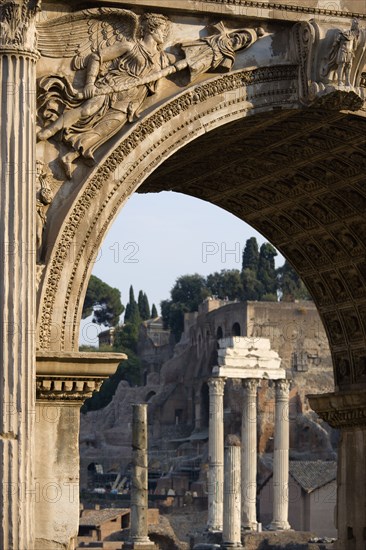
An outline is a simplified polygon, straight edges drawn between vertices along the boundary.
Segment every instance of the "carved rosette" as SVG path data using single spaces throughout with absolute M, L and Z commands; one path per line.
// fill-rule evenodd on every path
M 32 54 L 37 56 L 37 40 L 35 22 L 35 17 L 41 8 L 41 0 L 2 0 L 0 3 L 0 51 L 4 52 L 24 54 Z

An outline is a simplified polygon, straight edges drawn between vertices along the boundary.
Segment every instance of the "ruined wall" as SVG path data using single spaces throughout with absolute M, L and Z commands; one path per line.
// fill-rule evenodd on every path
M 112 402 L 105 409 L 82 416 L 81 429 L 81 452 L 83 467 L 87 467 L 87 462 L 98 459 L 110 469 L 128 461 L 130 442 L 130 420 L 131 404 L 148 401 L 149 405 L 150 446 L 160 453 L 158 460 L 169 463 L 171 455 L 179 453 L 179 444 L 170 440 L 187 437 L 193 432 L 204 432 L 208 426 L 208 404 L 207 381 L 217 361 L 217 329 L 221 326 L 224 336 L 230 335 L 234 323 L 239 323 L 243 334 L 251 338 L 266 337 L 270 339 L 272 348 L 279 353 L 288 376 L 292 379 L 290 395 L 290 455 L 292 459 L 334 459 L 337 435 L 310 410 L 306 397 L 306 393 L 321 393 L 333 390 L 333 371 L 327 339 L 313 302 L 283 303 L 257 302 L 231 303 L 212 300 L 202 305 L 200 312 L 189 316 L 181 342 L 175 347 L 174 356 L 164 363 L 161 369 L 159 384 L 156 375 L 149 375 L 147 386 L 140 388 L 129 388 L 125 382 L 121 383 Z M 260 456 L 260 477 L 264 479 L 272 467 L 274 415 L 274 388 L 264 380 L 258 393 L 258 439 Z M 228 380 L 225 389 L 225 433 L 240 433 L 242 408 L 242 389 L 239 381 Z

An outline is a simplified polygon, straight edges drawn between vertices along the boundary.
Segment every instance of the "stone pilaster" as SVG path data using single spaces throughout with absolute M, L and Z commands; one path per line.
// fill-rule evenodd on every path
M 79 435 L 80 407 L 86 399 L 92 396 L 93 392 L 98 390 L 104 379 L 115 372 L 119 363 L 127 357 L 123 354 L 103 353 L 37 352 L 35 428 L 35 437 L 37 453 L 34 471 L 35 531 L 35 550 L 52 550 L 71 549 L 78 533 L 79 503 Z
M 147 435 L 147 404 L 132 405 L 133 412 L 132 419 L 132 468 L 131 491 L 131 514 L 130 541 L 127 547 L 135 549 L 144 550 L 154 549 L 155 546 L 148 537 L 148 458 Z
M 276 391 L 275 396 L 275 422 L 274 445 L 273 470 L 273 519 L 268 529 L 275 530 L 283 530 L 290 529 L 290 525 L 288 521 L 288 488 L 289 466 L 289 382 L 286 380 L 279 380 L 275 382 Z
M 257 530 L 256 507 L 256 498 L 257 486 L 256 482 L 257 470 L 257 389 L 260 382 L 256 379 L 247 379 L 242 381 L 244 393 L 242 417 L 242 456 L 241 460 L 242 468 L 242 526 L 244 529 Z
M 34 545 L 34 491 L 33 480 L 35 396 L 35 249 L 35 97 L 36 34 L 34 20 L 38 7 L 36 1 L 18 0 L 18 2 L 3 1 L 0 5 L 0 152 L 0 336 L 1 358 L 0 397 L 0 465 L 2 488 L 0 492 L 0 547 L 4 550 L 32 549 Z
M 208 519 L 207 526 L 210 531 L 222 531 L 223 527 L 223 496 L 224 474 L 224 431 L 223 402 L 225 379 L 216 377 L 209 379 L 208 383 L 209 387 L 209 461 L 208 484 Z
M 225 466 L 224 489 L 224 503 L 223 526 L 223 548 L 230 548 L 241 547 L 241 452 L 239 439 L 231 436 L 228 441 L 228 445 L 225 452 Z
M 365 481 L 366 461 L 366 394 L 364 390 L 308 396 L 311 407 L 332 427 L 340 430 L 341 434 L 338 449 L 337 498 L 335 519 L 338 532 L 338 539 L 336 543 L 337 550 L 364 550 L 365 543 L 366 522 L 365 518 L 366 502 L 366 485 Z

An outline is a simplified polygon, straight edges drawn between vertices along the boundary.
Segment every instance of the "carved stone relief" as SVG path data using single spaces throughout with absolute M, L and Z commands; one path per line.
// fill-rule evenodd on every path
M 304 277 L 323 313 L 341 306 L 344 312 L 352 294 L 356 300 L 364 299 L 362 270 L 347 264 L 348 257 L 365 252 L 360 237 L 357 200 L 365 198 L 359 180 L 363 158 L 361 125 L 339 113 L 327 110 L 307 109 L 300 111 L 273 110 L 268 117 L 268 104 L 287 107 L 290 96 L 296 108 L 298 97 L 295 84 L 298 70 L 296 64 L 237 71 L 205 82 L 203 73 L 231 69 L 231 60 L 220 49 L 220 41 L 225 33 L 221 25 L 203 29 L 200 35 L 180 46 L 177 34 L 168 49 L 166 40 L 156 46 L 162 57 L 168 59 L 166 68 L 159 66 L 146 76 L 143 70 L 138 84 L 145 90 L 140 107 L 145 112 L 142 120 L 124 118 L 119 128 L 124 130 L 108 143 L 109 136 L 95 148 L 96 158 L 103 161 L 81 191 L 61 234 L 46 274 L 43 293 L 40 344 L 45 350 L 49 345 L 49 321 L 58 307 L 57 295 L 68 249 L 76 235 L 82 235 L 62 307 L 62 323 L 71 322 L 78 326 L 77 310 L 82 299 L 80 278 L 87 279 L 93 245 L 97 246 L 119 206 L 139 184 L 165 158 L 204 132 L 217 151 L 222 153 L 222 142 L 228 140 L 227 155 L 218 169 L 207 155 L 207 165 L 196 170 L 202 159 L 200 147 L 190 148 L 183 163 L 186 169 L 177 170 L 167 162 L 161 167 L 164 178 L 157 172 L 150 182 L 152 190 L 161 190 L 174 172 L 174 189 L 215 203 L 246 219 L 282 248 Z M 85 85 L 91 73 L 95 74 L 94 88 L 102 87 L 119 63 L 125 60 L 124 53 L 102 65 L 87 36 L 84 51 L 78 54 L 86 63 L 66 74 L 78 97 L 78 108 L 99 97 L 96 93 L 90 98 L 84 97 Z M 82 148 L 74 151 L 68 137 L 74 128 L 64 126 L 52 136 L 42 135 L 42 131 L 61 119 L 57 111 L 48 119 L 40 119 L 40 147 L 53 147 L 70 173 L 82 165 L 88 170 Z M 315 38 L 312 52 L 316 55 L 302 65 L 308 70 L 316 64 L 318 74 L 339 30 L 325 26 Z M 165 101 L 165 96 L 152 97 L 160 84 L 174 83 L 178 96 L 150 114 L 155 101 Z M 245 118 L 245 125 L 232 131 L 231 125 L 221 127 L 221 143 L 216 145 L 205 116 L 215 118 L 216 125 Z M 136 89 L 136 74 L 129 81 L 125 73 L 121 76 L 122 88 L 115 93 L 125 97 Z M 101 11 L 87 10 L 77 22 L 81 30 L 85 19 L 99 25 Z M 342 333 L 335 338 L 340 354 L 347 342 L 344 317 L 338 319 Z M 94 131 L 96 122 L 92 113 L 84 134 L 80 130 L 80 120 L 76 120 L 77 140 Z M 120 30 L 112 38 L 112 42 L 119 33 L 118 47 L 129 41 L 134 46 L 144 37 L 126 38 L 126 30 Z M 186 84 L 198 83 L 183 93 L 177 84 L 184 73 Z M 176 124 L 163 137 L 160 129 L 175 119 Z M 118 167 L 122 179 L 111 185 L 110 180 Z M 43 72 L 40 84 L 50 83 L 51 73 Z M 40 48 L 44 57 L 48 55 L 41 30 Z M 351 90 L 339 90 L 338 80 L 328 84 L 348 95 Z M 71 111 L 75 107 L 63 104 L 60 113 Z M 85 221 L 92 210 L 93 217 L 86 232 Z M 76 64 L 77 46 L 68 60 Z M 215 67 L 213 56 L 216 46 L 219 65 Z M 73 329 L 73 345 L 77 345 L 77 329 Z M 63 331 L 60 338 L 62 347 L 68 338 Z M 104 186 L 108 188 L 108 196 L 101 201 Z M 79 181 L 76 176 L 68 185 L 70 189 Z M 256 117 L 246 117 L 254 106 Z M 44 87 L 44 101 L 51 98 Z M 338 264 L 334 270 L 330 270 L 329 262 Z M 65 91 L 58 96 L 65 102 Z M 161 71 L 172 70 L 171 77 Z M 144 163 L 143 169 L 138 169 L 138 162 Z M 120 143 L 111 154 L 112 145 Z M 76 313 L 71 320 L 73 305 Z M 141 25 L 141 15 L 136 25 Z M 357 342 L 353 334 L 352 344 Z
M 36 192 L 37 190 L 36 203 L 37 216 L 36 223 L 36 250 L 37 264 L 41 264 L 42 254 L 42 247 L 43 235 L 47 218 L 46 216 L 47 210 L 52 201 L 54 194 L 52 186 L 52 177 L 48 169 L 43 161 L 37 160 L 36 163 Z
M 43 77 L 39 83 L 39 113 L 41 128 L 38 132 L 38 140 L 45 142 L 60 132 L 62 143 L 68 147 L 60 159 L 67 177 L 71 178 L 75 161 L 81 157 L 84 161 L 93 163 L 95 151 L 116 134 L 127 124 L 135 121 L 139 116 L 147 97 L 156 93 L 159 83 L 163 78 L 186 69 L 189 73 L 190 82 L 208 71 L 229 72 L 235 60 L 236 52 L 249 47 L 264 33 L 261 29 L 241 29 L 237 31 L 228 31 L 222 22 L 209 28 L 206 37 L 177 45 L 173 54 L 163 50 L 169 34 L 170 20 L 162 15 L 147 13 L 139 17 L 131 11 L 111 8 L 96 8 L 79 12 L 53 20 L 39 26 L 39 49 L 44 57 L 70 58 L 76 81 L 81 71 L 86 72 L 83 84 L 76 88 L 67 76 L 53 75 Z M 71 39 L 65 45 L 64 34 L 71 35 Z
M 334 312 L 330 313 L 323 313 L 323 319 L 328 330 L 328 336 L 330 339 L 332 345 L 336 346 L 344 344 L 344 330 L 340 319 L 338 313 Z
M 348 352 L 342 352 L 340 353 L 334 353 L 333 358 L 335 369 L 336 385 L 343 386 L 351 384 L 353 380 L 353 376 L 351 364 L 351 360 Z
M 293 59 L 299 63 L 299 87 L 300 97 L 304 104 L 338 110 L 343 108 L 356 111 L 362 108 L 366 97 L 362 76 L 366 60 L 365 44 L 366 40 L 366 31 L 360 25 L 358 20 L 354 19 L 350 28 L 327 28 L 313 21 L 297 23 L 293 28 L 292 41 Z

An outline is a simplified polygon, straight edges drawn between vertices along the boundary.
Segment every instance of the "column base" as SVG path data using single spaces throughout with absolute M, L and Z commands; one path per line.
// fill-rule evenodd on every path
M 258 522 L 254 521 L 256 522 L 245 523 L 247 524 L 242 524 L 242 530 L 247 531 L 255 531 L 255 533 L 258 529 Z
M 126 542 L 123 547 L 129 550 L 158 550 L 158 547 L 153 542 L 148 539 L 144 541 L 140 541 Z
M 222 533 L 223 531 L 223 527 L 215 526 L 207 526 L 206 529 L 209 533 Z
M 290 530 L 291 528 L 290 524 L 286 521 L 273 521 L 265 528 L 270 531 L 285 530 Z

